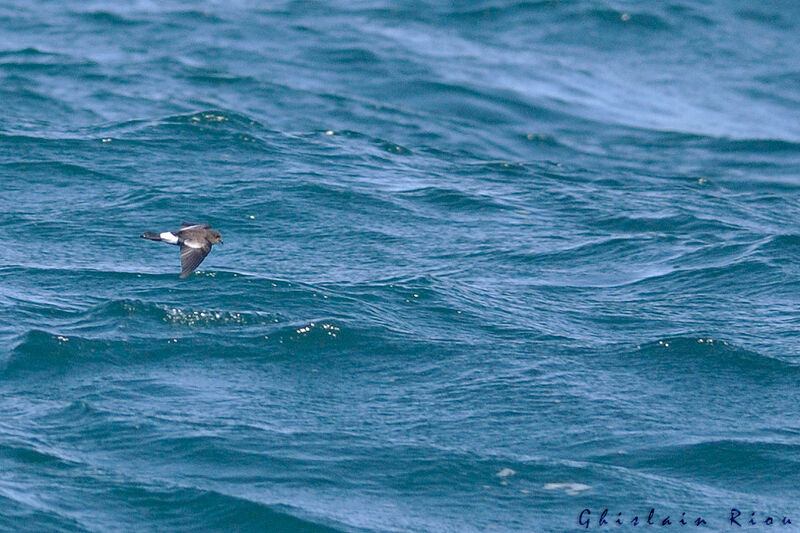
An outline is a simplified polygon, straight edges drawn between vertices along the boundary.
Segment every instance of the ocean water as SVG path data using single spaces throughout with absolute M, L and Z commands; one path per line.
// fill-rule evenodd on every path
M 734 530 L 732 507 L 751 531 L 800 529 L 800 310 L 800 8 L 794 1 L 536 1 L 116 2 L 9 2 L 0 11 L 0 530 L 41 532 L 194 531 L 344 532 L 546 532 L 643 529 L 653 508 L 650 530 Z M 225 236 L 193 276 L 181 281 L 177 248 L 140 239 L 141 232 L 173 230 L 183 221 L 209 222 Z

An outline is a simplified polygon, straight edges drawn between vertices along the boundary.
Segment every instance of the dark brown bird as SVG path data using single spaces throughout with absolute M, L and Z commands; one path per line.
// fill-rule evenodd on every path
M 223 243 L 221 233 L 212 229 L 208 224 L 195 224 L 183 222 L 177 232 L 163 232 L 159 234 L 151 232 L 142 233 L 141 237 L 149 240 L 160 241 L 180 246 L 182 271 L 179 277 L 184 279 L 196 269 L 209 253 L 213 244 Z

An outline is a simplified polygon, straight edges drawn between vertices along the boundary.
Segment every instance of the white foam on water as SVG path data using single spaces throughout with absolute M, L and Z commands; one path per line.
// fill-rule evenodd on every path
M 546 483 L 543 488 L 546 490 L 554 491 L 563 490 L 566 494 L 571 496 L 576 495 L 587 490 L 591 489 L 591 486 L 585 484 L 579 483 Z

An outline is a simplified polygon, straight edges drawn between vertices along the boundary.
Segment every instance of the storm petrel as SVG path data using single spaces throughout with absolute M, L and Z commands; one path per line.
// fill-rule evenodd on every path
M 213 244 L 223 243 L 221 233 L 212 229 L 208 224 L 195 224 L 184 222 L 176 232 L 163 232 L 159 234 L 151 232 L 142 233 L 141 237 L 149 240 L 160 241 L 181 246 L 180 250 L 182 271 L 179 277 L 184 279 L 196 269 L 209 253 Z

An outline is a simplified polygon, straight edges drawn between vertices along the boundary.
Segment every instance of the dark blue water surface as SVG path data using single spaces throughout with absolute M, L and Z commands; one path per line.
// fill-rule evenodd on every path
M 603 508 L 628 525 L 654 512 L 654 521 L 703 518 L 708 532 L 727 529 L 731 506 L 758 520 L 789 518 L 800 529 L 800 310 L 800 8 L 796 2 L 475 1 L 179 2 L 9 2 L 0 11 L 0 531 L 573 532 L 585 507 L 595 530 Z M 225 235 L 194 276 L 180 281 L 178 248 L 139 239 L 141 232 L 175 230 L 183 220 L 210 223 Z

